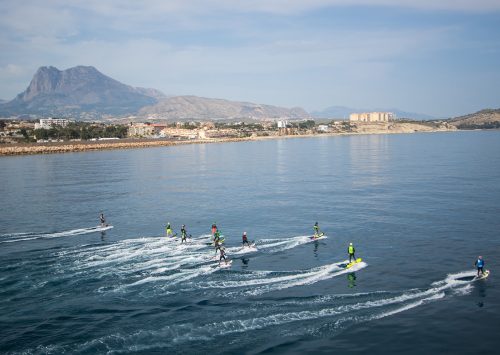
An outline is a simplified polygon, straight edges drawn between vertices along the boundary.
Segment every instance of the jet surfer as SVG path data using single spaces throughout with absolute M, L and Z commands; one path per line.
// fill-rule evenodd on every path
M 248 241 L 247 234 L 246 232 L 243 232 L 242 239 L 242 244 L 244 248 L 245 244 L 249 247 L 250 247 L 250 245 Z
M 169 237 L 173 237 L 173 233 L 170 223 L 168 222 L 166 226 L 166 236 Z
M 477 267 L 477 277 L 479 277 L 479 276 L 480 271 L 483 276 L 484 274 L 484 264 L 485 264 L 483 259 L 482 256 L 478 256 L 478 258 L 475 263 L 474 265 Z
M 100 221 L 100 223 L 101 227 L 105 227 L 106 225 L 106 221 L 103 213 L 101 212 L 99 217 Z
M 216 233 L 215 231 L 214 240 L 215 254 L 217 254 L 217 251 L 221 250 L 221 242 L 220 237 L 220 233 L 217 229 Z
M 320 230 L 319 227 L 318 222 L 316 222 L 313 227 L 314 231 L 314 238 L 317 238 L 321 236 L 320 234 Z
M 354 261 L 356 260 L 355 255 L 355 249 L 352 242 L 349 245 L 348 249 L 349 259 L 349 263 L 351 263 L 351 257 Z
M 181 243 L 186 242 L 187 242 L 187 232 L 184 224 L 183 223 L 181 230 Z
M 219 267 L 222 260 L 223 258 L 224 260 L 227 265 L 228 260 L 226 258 L 225 248 L 223 247 L 221 247 L 219 248 L 220 252 L 219 265 Z
M 214 243 L 216 239 L 217 240 L 221 243 L 224 241 L 220 239 L 221 235 L 221 231 L 217 229 L 214 234 Z

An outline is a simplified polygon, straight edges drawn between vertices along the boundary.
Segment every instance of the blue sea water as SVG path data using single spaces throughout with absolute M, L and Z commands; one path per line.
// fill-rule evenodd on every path
M 394 353 L 497 353 L 500 342 L 500 291 L 497 274 L 500 270 L 500 131 L 475 131 L 447 133 L 321 137 L 126 150 L 0 158 L 0 353 L 146 353 L 245 353 L 328 354 L 337 352 Z M 207 246 L 211 224 L 216 222 L 225 236 L 231 268 L 218 268 L 214 250 Z M 184 245 L 164 237 L 164 226 L 169 221 L 177 233 L 184 223 L 193 240 Z M 482 255 L 492 276 L 484 280 L 472 281 L 476 256 Z M 363 261 L 348 271 L 343 269 L 350 241 Z M 114 228 L 103 233 L 95 231 L 101 210 Z M 242 250 L 240 244 L 243 230 L 256 242 L 256 250 Z M 317 241 L 309 239 L 316 221 L 329 238 Z

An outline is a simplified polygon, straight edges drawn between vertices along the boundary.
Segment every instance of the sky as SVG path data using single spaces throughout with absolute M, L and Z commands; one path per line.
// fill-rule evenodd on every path
M 61 70 L 78 65 L 94 66 L 103 73 L 128 85 L 156 88 L 168 95 L 193 95 L 291 107 L 302 107 L 308 111 L 322 110 L 330 106 L 346 106 L 356 108 L 391 108 L 443 117 L 451 117 L 500 106 L 500 0 L 184 0 L 43 0 L 0 0 L 0 99 L 10 100 L 27 88 L 33 75 L 40 66 L 54 66 Z

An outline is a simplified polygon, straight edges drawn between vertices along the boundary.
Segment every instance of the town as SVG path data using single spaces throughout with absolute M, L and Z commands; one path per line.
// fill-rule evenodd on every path
M 125 139 L 207 140 L 214 139 L 312 135 L 319 134 L 352 133 L 365 133 L 396 130 L 400 130 L 402 123 L 412 123 L 414 131 L 419 131 L 419 126 L 425 131 L 425 127 L 434 129 L 451 128 L 445 121 L 413 121 L 397 119 L 389 112 L 372 112 L 370 113 L 352 113 L 348 120 L 321 119 L 316 121 L 311 119 L 296 120 L 278 119 L 240 121 L 236 120 L 226 121 L 143 122 L 131 122 L 125 123 L 121 121 L 97 122 L 77 121 L 64 118 L 20 119 L 10 119 L 0 120 L 0 143 L 8 144 L 29 143 L 43 143 L 89 141 Z

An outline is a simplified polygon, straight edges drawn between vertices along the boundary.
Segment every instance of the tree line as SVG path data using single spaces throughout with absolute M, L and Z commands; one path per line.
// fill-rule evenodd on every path
M 64 127 L 56 126 L 49 129 L 39 128 L 41 129 L 34 129 L 31 133 L 26 131 L 26 134 L 21 131 L 21 132 L 28 141 L 31 136 L 34 140 L 47 140 L 51 139 L 64 140 L 78 139 L 85 140 L 101 138 L 123 138 L 127 137 L 128 127 L 125 125 L 98 125 L 91 123 L 77 122 L 73 122 Z

